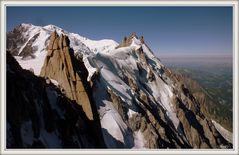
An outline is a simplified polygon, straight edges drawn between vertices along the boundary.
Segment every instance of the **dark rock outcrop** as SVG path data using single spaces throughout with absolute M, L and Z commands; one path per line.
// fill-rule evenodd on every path
M 75 54 L 70 47 L 70 39 L 65 35 L 58 36 L 57 32 L 53 32 L 50 37 L 50 40 L 45 40 L 45 44 L 49 43 L 47 49 L 47 55 L 39 77 L 34 76 L 30 71 L 22 70 L 16 61 L 8 54 L 16 55 L 20 45 L 26 42 L 26 38 L 15 36 L 7 42 L 7 47 L 12 51 L 8 52 L 7 79 L 7 143 L 8 148 L 24 148 L 28 147 L 33 148 L 53 148 L 57 147 L 72 148 L 93 148 L 104 147 L 104 139 L 108 148 L 132 148 L 137 138 L 135 136 L 138 132 L 144 143 L 141 147 L 152 148 L 232 148 L 232 145 L 224 139 L 216 129 L 210 118 L 207 114 L 206 107 L 207 102 L 203 103 L 203 98 L 196 97 L 187 85 L 187 82 L 176 76 L 168 69 L 162 65 L 156 57 L 152 56 L 149 52 L 152 52 L 145 43 L 144 37 L 138 38 L 134 32 L 129 37 L 125 37 L 122 42 L 117 48 L 130 46 L 134 37 L 138 39 L 139 48 L 132 50 L 132 58 L 136 60 L 134 64 L 138 67 L 132 72 L 128 67 L 121 64 L 117 64 L 117 57 L 104 57 L 105 64 L 108 68 L 104 66 L 97 68 L 97 72 L 91 79 L 90 84 L 87 80 L 88 72 L 82 59 L 82 52 Z M 124 128 L 118 127 L 119 130 L 125 129 L 122 135 L 124 139 L 120 140 L 116 139 L 110 131 L 118 128 L 101 128 L 98 112 L 101 118 L 109 111 L 117 114 L 116 124 L 119 118 L 123 120 Z M 131 97 L 125 101 L 125 95 L 120 94 L 122 89 L 117 90 L 117 87 L 107 87 L 111 84 L 104 79 L 102 69 L 117 70 L 122 81 L 115 81 L 112 79 L 111 83 L 116 82 L 122 86 L 124 82 L 128 87 L 126 93 Z M 38 36 L 37 34 L 27 42 L 20 54 L 22 57 L 33 56 L 34 50 L 32 43 Z M 16 29 L 14 34 L 22 35 L 26 29 L 18 28 Z M 58 81 L 58 87 L 52 84 L 52 79 Z M 97 59 L 102 62 L 101 57 Z M 158 92 L 160 95 L 153 95 Z M 14 41 L 19 42 L 16 45 Z M 103 132 L 104 138 L 101 137 Z M 110 63 L 106 62 L 110 59 Z
M 89 120 L 81 106 L 74 101 L 64 96 L 58 88 L 50 82 L 47 84 L 45 78 L 38 77 L 29 71 L 22 69 L 15 59 L 11 56 L 10 52 L 7 52 L 7 148 L 100 148 L 105 146 L 94 129 L 94 125 L 91 120 Z
M 39 36 L 41 35 L 41 32 L 36 31 L 33 36 L 33 34 L 29 33 L 29 29 L 33 28 L 33 25 L 29 24 L 21 24 L 19 25 L 12 30 L 14 31 L 7 32 L 7 36 L 6 45 L 7 50 L 14 56 L 19 56 L 23 59 L 25 60 L 28 59 L 34 59 L 35 57 L 35 53 L 39 50 L 40 52 L 45 49 L 38 49 L 38 46 L 35 44 L 38 39 L 40 40 Z M 48 41 L 48 38 L 47 39 Z M 46 42 L 45 43 L 46 45 Z
M 35 35 L 30 39 L 22 50 L 20 54 L 19 52 L 19 56 L 23 56 L 21 57 L 25 58 L 29 57 L 33 58 L 35 57 L 34 54 L 37 49 L 37 47 L 35 47 L 32 45 L 35 40 L 36 40 L 40 33 L 38 33 Z
M 141 43 L 144 44 L 145 43 L 144 38 L 142 35 L 140 38 Z
M 9 52 L 13 55 L 18 55 L 18 53 L 21 47 L 28 39 L 28 37 L 22 34 L 25 33 L 28 29 L 28 28 L 21 25 L 19 25 L 12 31 L 7 33 L 6 47 Z
M 125 36 L 121 42 L 116 48 L 117 50 L 117 48 L 130 46 L 130 45 L 132 42 L 132 38 L 135 38 L 133 37 L 138 38 L 135 32 L 134 32 L 128 37 Z
M 143 37 L 141 37 L 140 41 L 143 45 L 134 52 L 139 61 L 137 64 L 141 78 L 134 80 L 125 76 L 124 80 L 130 87 L 135 98 L 136 107 L 129 107 L 138 112 L 127 119 L 123 114 L 128 112 L 127 108 L 122 108 L 122 105 L 126 105 L 114 92 L 110 92 L 112 101 L 115 108 L 120 114 L 122 118 L 129 126 L 132 131 L 140 131 L 144 136 L 144 146 L 147 148 L 232 148 L 232 144 L 226 141 L 215 128 L 211 122 L 210 118 L 205 115 L 201 105 L 191 92 L 183 83 L 180 78 L 177 78 L 170 70 L 163 66 L 157 71 L 152 64 L 149 65 L 152 61 L 144 51 L 143 46 L 151 51 L 146 45 Z M 153 99 L 149 97 L 150 95 L 145 93 L 150 89 L 145 83 L 146 80 L 152 84 L 156 84 L 156 78 L 161 78 L 165 84 L 173 88 L 173 98 L 165 104 L 172 104 L 172 111 L 169 115 L 169 113 L 162 104 L 155 104 Z M 122 42 L 117 48 L 129 46 L 132 42 L 132 38 L 137 36 L 133 34 L 128 37 L 125 37 Z M 171 113 L 175 113 L 176 117 L 178 118 L 179 124 L 175 127 L 170 117 Z M 159 100 L 158 103 L 163 102 Z

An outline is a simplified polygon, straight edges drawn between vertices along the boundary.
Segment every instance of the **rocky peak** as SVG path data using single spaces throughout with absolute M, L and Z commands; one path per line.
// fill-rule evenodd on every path
M 12 30 L 14 31 L 7 32 L 7 42 L 6 40 L 7 45 L 6 45 L 7 50 L 9 50 L 10 54 L 11 54 L 15 56 L 19 54 L 19 51 L 21 47 L 28 39 L 28 37 L 24 35 L 23 34 L 28 30 L 28 26 L 31 26 L 29 25 L 27 26 L 22 24 L 20 25 L 19 25 Z
M 50 37 L 50 41 L 48 47 L 48 53 L 41 71 L 41 76 L 47 78 L 56 80 L 59 84 L 63 93 L 69 98 L 76 101 L 80 105 L 82 106 L 85 113 L 89 120 L 93 120 L 92 102 L 90 95 L 90 86 L 87 81 L 87 77 L 88 73 L 85 67 L 83 62 L 77 60 L 74 56 L 74 51 L 70 47 L 70 41 L 68 36 L 62 34 L 59 36 L 55 30 Z
M 130 36 L 128 37 L 131 38 L 135 38 L 133 37 L 138 38 L 137 34 L 135 33 L 137 32 L 132 32 Z
M 139 39 L 142 44 L 144 44 L 144 37 L 143 36 L 139 37 L 137 36 L 136 32 L 132 32 L 134 33 L 130 33 L 132 34 L 127 37 L 126 35 L 121 42 L 116 48 L 116 49 L 122 47 L 126 47 L 131 45 L 133 38 Z
M 100 148 L 104 147 L 104 142 L 99 136 L 100 133 L 94 131 L 97 126 L 97 124 L 92 123 L 86 116 L 81 106 L 74 101 L 66 97 L 53 83 L 35 75 L 29 71 L 21 68 L 21 67 L 12 55 L 10 51 L 7 51 L 7 82 L 7 123 L 7 136 L 6 146 L 8 149 L 25 148 Z M 99 127 L 97 131 L 101 130 Z
M 140 37 L 140 41 L 143 45 L 145 43 L 144 40 L 144 36 L 142 36 Z
M 46 84 L 50 84 L 53 80 L 57 81 L 57 87 L 64 99 L 72 101 L 65 104 L 67 107 L 75 103 L 78 107 L 82 107 L 82 114 L 89 120 L 89 124 L 100 123 L 94 120 L 100 119 L 102 125 L 94 128 L 91 126 L 85 130 L 92 129 L 97 134 L 92 134 L 95 140 L 104 141 L 109 148 L 130 148 L 134 147 L 144 148 L 213 148 L 232 147 L 217 131 L 210 119 L 203 113 L 200 102 L 190 91 L 188 86 L 181 85 L 182 83 L 187 84 L 178 78 L 158 60 L 148 46 L 144 42 L 144 37 L 137 37 L 136 32 L 122 39 L 122 43 L 116 48 L 131 46 L 132 48 L 118 50 L 109 54 L 96 54 L 89 50 L 83 52 L 84 47 L 76 37 L 76 45 L 73 39 L 71 45 L 75 47 L 82 47 L 76 53 L 84 54 L 84 59 L 80 61 L 74 55 L 75 52 L 71 49 L 69 38 L 60 29 L 52 30 L 55 27 L 50 25 L 45 27 L 49 33 L 48 27 L 53 33 L 44 40 L 47 46 L 47 55 L 40 75 L 45 78 Z M 14 36 L 8 41 L 8 45 L 17 51 L 29 38 L 14 38 L 20 36 L 26 36 L 19 31 L 19 35 Z M 69 119 L 66 119 L 64 126 L 68 126 L 72 119 L 76 120 L 78 123 L 73 122 L 72 126 L 79 126 L 79 129 L 83 128 L 81 120 L 77 120 L 77 113 L 74 118 L 71 111 L 66 112 L 63 106 L 64 115 L 69 115 Z M 23 89 L 31 92 L 25 95 L 32 97 L 31 90 L 37 90 L 38 86 L 31 89 L 23 87 L 16 89 L 14 85 L 8 84 L 8 91 L 13 91 L 17 94 L 21 93 Z M 24 101 L 26 96 L 20 94 L 8 97 L 18 102 L 18 96 L 23 97 L 23 102 L 17 105 L 26 104 L 30 106 L 35 97 L 28 103 Z M 91 87 L 87 81 L 87 77 L 91 70 L 97 70 L 90 79 L 94 82 Z M 23 105 L 21 110 L 15 111 L 23 114 L 27 111 L 35 113 L 34 110 L 25 108 Z M 55 118 L 49 111 L 46 116 L 46 120 Z M 72 133 L 72 130 L 66 129 L 66 139 L 70 139 L 68 133 Z M 41 92 L 47 92 L 42 89 L 33 94 L 38 94 Z M 13 119 L 18 119 L 19 114 L 17 112 Z M 47 125 L 51 124 L 55 121 L 46 121 Z M 17 81 L 17 84 L 26 85 L 25 83 Z M 35 43 L 42 43 L 42 38 Z M 81 134 L 83 132 L 76 130 L 77 134 Z M 104 139 L 97 137 L 102 134 Z M 88 45 L 93 50 L 92 44 Z M 15 104 L 12 109 L 16 110 Z M 74 37 L 69 33 L 71 39 Z M 33 127 L 38 129 L 38 125 Z M 122 59 L 121 54 L 125 55 Z M 15 42 L 21 42 L 16 45 Z M 19 78 L 14 75 L 13 78 Z M 62 33 L 59 37 L 58 33 Z M 38 103 L 42 104 L 43 101 Z M 8 83 L 10 78 L 8 77 Z M 49 109 L 48 107 L 43 109 Z M 34 41 L 34 36 L 32 42 Z

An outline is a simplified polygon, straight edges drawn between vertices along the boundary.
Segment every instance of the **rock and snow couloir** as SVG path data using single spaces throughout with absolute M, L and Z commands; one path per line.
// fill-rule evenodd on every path
M 41 78 L 36 76 L 30 71 L 22 69 L 16 60 L 11 55 L 8 50 L 7 55 L 7 109 L 6 126 L 7 132 L 6 139 L 7 137 L 6 147 L 9 148 L 72 148 L 104 148 L 105 144 L 101 140 L 100 133 L 98 133 L 99 127 L 97 121 L 92 122 L 92 120 L 89 120 L 84 111 L 82 106 L 78 105 L 75 101 L 68 98 L 62 93 L 58 87 L 54 85 L 57 82 L 52 82 L 48 79 Z
M 95 106 L 96 110 L 94 114 L 99 116 L 101 128 L 98 132 L 102 133 L 105 145 L 109 148 L 221 148 L 226 147 L 231 148 L 232 144 L 225 140 L 215 127 L 212 121 L 203 114 L 201 110 L 200 104 L 193 96 L 188 89 L 184 87 L 180 81 L 165 67 L 146 44 L 143 37 L 138 38 L 135 33 L 126 38 L 119 44 L 112 40 L 105 40 L 95 41 L 82 37 L 77 34 L 67 32 L 62 29 L 52 25 L 41 27 L 35 26 L 28 24 L 22 24 L 7 35 L 7 47 L 15 57 L 23 69 L 31 69 L 36 75 L 55 80 L 65 90 L 69 90 L 64 94 L 71 99 L 75 100 L 78 104 L 83 106 L 83 109 L 90 119 L 93 114 L 89 114 L 89 107 Z M 74 93 L 78 88 L 76 77 L 86 76 L 87 75 L 87 80 L 81 82 L 85 90 L 85 85 L 91 85 L 86 89 L 90 89 L 90 97 L 86 95 L 88 99 L 87 102 L 82 101 L 83 96 L 73 97 L 78 95 Z M 54 47 L 54 36 L 63 35 L 57 40 L 64 38 L 69 39 L 67 51 L 58 40 Z M 75 65 L 80 65 L 79 62 L 87 68 L 87 73 L 84 72 Z M 60 55 L 66 53 L 71 56 L 66 59 L 62 59 Z M 69 67 L 66 69 L 62 69 L 62 64 Z

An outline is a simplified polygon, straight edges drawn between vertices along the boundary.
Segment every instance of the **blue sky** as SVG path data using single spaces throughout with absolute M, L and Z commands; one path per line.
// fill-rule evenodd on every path
M 78 33 L 83 36 L 93 39 L 112 39 L 119 42 L 126 36 L 134 32 L 139 36 L 143 35 L 147 44 L 154 52 L 157 56 L 166 55 L 232 55 L 232 7 L 150 7 L 31 7 L 17 7 L 9 6 L 7 9 L 7 31 L 11 31 L 16 26 L 22 23 L 31 23 L 34 25 L 43 26 L 51 24 L 58 26 L 70 32 Z

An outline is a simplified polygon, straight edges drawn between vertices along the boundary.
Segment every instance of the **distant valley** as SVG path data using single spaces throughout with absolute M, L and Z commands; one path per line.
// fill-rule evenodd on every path
M 228 130 L 232 130 L 233 100 L 233 78 L 232 80 L 233 75 L 232 58 L 231 56 L 202 56 L 198 57 L 194 56 L 189 56 L 188 58 L 180 57 L 174 56 L 176 57 L 168 56 L 161 58 L 161 61 L 168 67 L 176 73 L 192 79 L 196 81 L 201 87 L 201 90 L 216 104 L 211 107 L 210 111 Z M 195 92 L 200 90 L 196 90 L 192 90 Z

